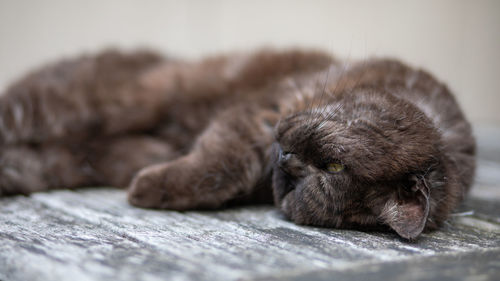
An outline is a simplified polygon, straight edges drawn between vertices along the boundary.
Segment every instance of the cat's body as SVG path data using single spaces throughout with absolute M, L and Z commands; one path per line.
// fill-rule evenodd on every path
M 236 200 L 273 201 L 287 216 L 297 223 L 337 227 L 369 227 L 387 225 L 406 238 L 415 238 L 425 228 L 436 228 L 459 203 L 471 185 L 475 164 L 475 144 L 470 127 L 447 88 L 425 72 L 412 69 L 394 60 L 373 60 L 348 64 L 339 62 L 322 52 L 265 50 L 256 53 L 216 57 L 195 63 L 165 59 L 148 52 L 125 54 L 113 51 L 59 63 L 31 74 L 8 89 L 0 99 L 0 195 L 27 193 L 55 188 L 70 188 L 93 185 L 129 186 L 129 201 L 136 206 L 169 209 L 218 208 Z

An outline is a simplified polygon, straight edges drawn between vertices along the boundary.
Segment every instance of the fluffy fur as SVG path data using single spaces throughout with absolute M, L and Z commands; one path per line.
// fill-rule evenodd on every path
M 11 86 L 0 98 L 0 195 L 24 194 L 56 188 L 71 188 L 93 185 L 129 186 L 129 201 L 135 206 L 181 210 L 200 208 L 218 208 L 234 202 L 273 202 L 295 223 L 342 228 L 370 228 L 387 225 L 404 238 L 414 239 L 424 230 L 437 228 L 459 203 L 471 185 L 475 167 L 475 142 L 469 125 L 448 89 L 425 71 L 413 69 L 396 60 L 379 59 L 350 63 L 341 62 L 322 52 L 299 50 L 280 51 L 262 50 L 254 53 L 220 56 L 194 62 L 165 58 L 151 52 L 124 53 L 112 51 L 59 62 L 31 73 Z M 327 169 L 332 163 L 342 168 L 339 172 Z

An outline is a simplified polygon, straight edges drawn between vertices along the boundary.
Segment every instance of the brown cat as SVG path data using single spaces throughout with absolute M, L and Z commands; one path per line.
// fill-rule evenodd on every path
M 413 69 L 395 60 L 377 59 L 354 63 L 343 63 L 322 52 L 294 50 L 285 51 L 263 50 L 255 53 L 215 57 L 196 62 L 167 59 L 146 51 L 129 54 L 112 51 L 60 62 L 32 73 L 10 87 L 0 99 L 0 195 L 25 194 L 55 188 L 70 188 L 93 185 L 129 186 L 129 201 L 135 206 L 181 210 L 197 208 L 217 208 L 236 201 L 273 201 L 295 223 L 342 228 L 368 228 L 387 225 L 407 240 L 415 238 L 425 229 L 434 229 L 442 223 L 465 195 L 471 185 L 475 167 L 475 142 L 469 125 L 448 89 L 424 71 Z

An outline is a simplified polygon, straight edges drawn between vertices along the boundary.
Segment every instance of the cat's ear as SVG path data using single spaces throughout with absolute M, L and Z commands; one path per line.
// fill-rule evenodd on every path
M 423 230 L 425 226 L 429 212 L 429 195 L 430 191 L 424 178 L 419 178 L 415 176 L 410 177 L 411 187 L 405 191 L 405 196 L 398 192 L 399 195 L 388 200 L 383 208 L 381 216 L 382 220 L 402 237 L 410 240 L 416 238 Z

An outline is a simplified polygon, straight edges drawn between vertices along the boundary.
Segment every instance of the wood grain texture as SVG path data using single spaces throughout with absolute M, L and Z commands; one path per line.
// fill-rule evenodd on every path
M 128 205 L 124 191 L 106 188 L 96 188 L 73 191 L 59 191 L 0 199 L 0 280 L 264 280 L 455 280 L 459 279 L 494 280 L 500 276 L 500 191 L 500 159 L 488 159 L 480 162 L 477 183 L 472 195 L 441 230 L 425 234 L 415 243 L 404 242 L 394 233 L 366 232 L 298 226 L 286 220 L 271 206 L 252 206 L 211 212 L 205 211 L 176 212 L 139 209 Z

